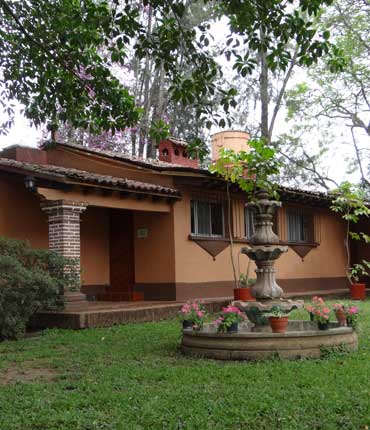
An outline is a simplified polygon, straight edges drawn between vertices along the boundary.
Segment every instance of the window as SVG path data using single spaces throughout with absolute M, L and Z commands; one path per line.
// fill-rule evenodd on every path
M 162 154 L 164 156 L 168 156 L 169 154 L 169 153 L 168 149 L 164 148 L 166 149 L 163 149 Z
M 287 222 L 288 242 L 309 243 L 313 241 L 313 219 L 312 215 L 302 210 L 287 210 Z
M 198 235 L 222 237 L 224 236 L 224 214 L 223 205 L 220 203 L 215 203 L 204 201 L 191 201 L 191 230 L 192 234 Z
M 250 208 L 246 206 L 244 211 L 245 217 L 245 235 L 246 239 L 250 239 L 254 234 L 255 233 L 254 218 L 254 214 L 251 208 Z

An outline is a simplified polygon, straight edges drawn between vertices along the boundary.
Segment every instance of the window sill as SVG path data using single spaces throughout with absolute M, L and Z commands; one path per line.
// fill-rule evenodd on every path
M 230 242 L 229 239 L 229 238 L 222 236 L 211 236 L 203 235 L 189 234 L 188 238 L 191 240 L 198 241 L 198 240 L 205 241 L 219 241 Z
M 221 236 L 211 236 L 203 235 L 189 234 L 188 238 L 195 241 L 199 240 L 206 241 L 223 241 L 229 243 L 230 241 L 229 237 Z M 233 241 L 235 243 L 250 244 L 250 240 L 248 239 L 238 238 L 234 238 Z
M 280 241 L 281 246 L 282 245 L 293 246 L 302 246 L 314 248 L 319 246 L 319 243 L 315 242 L 300 242 L 284 241 Z

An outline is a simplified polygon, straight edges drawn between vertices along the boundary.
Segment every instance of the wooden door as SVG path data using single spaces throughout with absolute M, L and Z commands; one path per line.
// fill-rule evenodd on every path
M 122 300 L 132 300 L 132 295 L 134 287 L 135 278 L 134 245 L 134 236 L 133 211 L 116 210 L 112 210 L 110 222 L 110 291 L 114 297 L 111 299 Z

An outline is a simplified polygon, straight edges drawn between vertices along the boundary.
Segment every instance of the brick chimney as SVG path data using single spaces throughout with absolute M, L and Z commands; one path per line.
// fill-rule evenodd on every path
M 244 151 L 248 152 L 249 150 L 248 141 L 250 137 L 249 133 L 242 131 L 232 131 L 230 130 L 217 133 L 211 136 L 212 157 L 212 161 L 216 161 L 219 157 L 220 148 L 231 149 L 237 152 Z
M 185 167 L 199 168 L 199 162 L 198 157 L 190 158 L 187 151 L 188 143 L 182 140 L 173 138 L 168 138 L 168 139 L 161 141 L 158 147 L 159 151 L 159 160 L 162 161 L 174 164 L 181 165 Z

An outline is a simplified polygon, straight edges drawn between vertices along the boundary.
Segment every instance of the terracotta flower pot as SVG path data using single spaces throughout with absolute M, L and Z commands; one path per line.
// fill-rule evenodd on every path
M 362 284 L 352 284 L 350 287 L 350 291 L 351 299 L 354 300 L 365 300 L 366 296 L 366 292 L 365 288 L 366 288 L 365 284 L 361 283 Z
M 240 288 L 234 288 L 233 292 L 234 294 L 234 300 L 240 300 L 240 294 L 239 296 Z
M 240 288 L 239 291 L 239 300 L 244 301 L 255 301 L 256 299 L 251 295 L 251 291 L 250 288 Z
M 270 323 L 271 328 L 273 333 L 285 333 L 288 323 L 289 317 L 287 316 L 283 317 L 270 317 L 268 318 Z
M 335 314 L 338 322 L 340 326 L 345 326 L 346 324 L 346 315 L 344 311 L 340 309 L 336 310 L 335 309 Z

